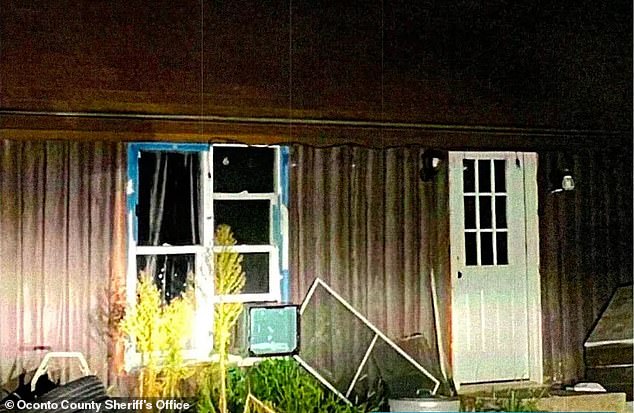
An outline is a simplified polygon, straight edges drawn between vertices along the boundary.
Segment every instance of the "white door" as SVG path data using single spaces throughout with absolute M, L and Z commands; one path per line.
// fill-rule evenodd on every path
M 449 158 L 450 213 L 451 224 L 452 344 L 454 379 L 457 384 L 529 379 L 529 342 L 527 256 L 526 211 L 524 163 L 528 161 L 536 162 L 534 154 L 511 152 L 451 152 Z

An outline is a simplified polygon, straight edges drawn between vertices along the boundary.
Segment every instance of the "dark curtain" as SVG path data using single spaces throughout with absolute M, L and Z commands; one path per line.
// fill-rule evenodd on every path
M 538 174 L 540 223 L 540 271 L 542 288 L 544 373 L 547 381 L 557 383 L 567 383 L 583 379 L 584 375 L 583 343 L 618 285 L 632 284 L 632 154 L 629 150 L 617 151 L 584 150 L 571 153 L 547 152 L 540 153 Z M 574 191 L 551 193 L 555 183 L 553 177 L 556 171 L 569 167 L 577 183 Z
M 197 225 L 200 188 L 199 187 L 199 154 L 150 151 L 142 151 L 140 156 L 152 159 L 141 163 L 139 169 L 140 191 L 139 195 L 141 207 L 136 210 L 142 220 L 139 230 L 143 233 L 139 240 L 139 245 L 150 246 L 183 245 L 195 245 L 199 242 Z M 184 261 L 184 268 L 170 255 L 157 256 L 152 255 L 145 257 L 144 264 L 138 265 L 138 270 L 153 278 L 163 293 L 163 299 L 167 301 L 181 293 L 185 282 L 195 268 L 193 257 Z M 188 222 L 183 222 L 181 216 L 188 217 Z M 180 216 L 173 216 L 176 211 Z
M 293 302 L 301 302 L 315 277 L 320 277 L 391 338 L 400 343 L 425 367 L 440 375 L 440 363 L 433 304 L 432 277 L 436 277 L 437 293 L 441 300 L 449 298 L 447 270 L 448 248 L 446 237 L 437 230 L 447 230 L 447 217 L 446 202 L 446 174 L 443 170 L 432 182 L 422 182 L 420 176 L 422 147 L 408 147 L 389 149 L 371 149 L 349 146 L 322 148 L 295 146 L 291 150 L 290 246 L 291 284 Z M 447 303 L 442 301 L 440 326 L 443 331 L 443 342 L 449 337 L 448 316 L 444 311 Z M 407 345 L 412 337 L 417 338 L 416 345 Z M 346 334 L 342 325 L 341 331 L 332 334 Z M 448 350 L 446 343 L 440 349 Z
M 94 142 L 23 142 L 0 140 L 0 383 L 25 369 L 37 367 L 43 353 L 33 350 L 40 345 L 58 351 L 78 351 L 84 353 L 91 369 L 103 378 L 107 379 L 109 358 L 114 352 L 108 338 L 107 320 L 103 318 L 112 304 L 112 286 L 122 286 L 125 278 L 125 159 L 123 144 Z

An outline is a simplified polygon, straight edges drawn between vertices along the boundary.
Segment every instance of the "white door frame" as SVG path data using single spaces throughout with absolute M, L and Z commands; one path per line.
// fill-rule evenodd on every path
M 524 175 L 525 205 L 526 262 L 527 272 L 527 308 L 529 381 L 536 383 L 543 383 L 542 313 L 541 306 L 541 284 L 539 270 L 539 232 L 538 209 L 537 174 L 537 154 L 516 152 L 518 159 L 523 159 Z M 465 152 L 449 152 L 449 168 L 462 168 L 462 158 Z M 452 308 L 455 301 L 454 295 L 457 269 L 455 267 L 455 261 L 452 256 L 451 263 L 451 287 Z M 462 189 L 449 183 L 449 196 L 455 199 L 462 199 Z M 458 227 L 457 220 L 451 218 L 455 216 L 455 211 L 450 210 L 450 232 L 455 233 L 462 233 L 462 229 Z M 452 368 L 455 358 L 453 353 L 455 349 L 452 345 Z M 456 382 L 455 385 L 458 390 L 461 383 Z

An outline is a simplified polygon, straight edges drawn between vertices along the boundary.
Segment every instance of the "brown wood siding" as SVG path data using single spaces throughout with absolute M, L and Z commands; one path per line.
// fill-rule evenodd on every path
M 556 152 L 540 152 L 538 177 L 539 193 L 540 269 L 542 290 L 544 373 L 547 380 L 557 383 L 565 383 L 582 379 L 584 374 L 583 344 L 596 320 L 607 304 L 617 286 L 632 283 L 632 150 L 624 147 L 622 151 L 599 151 L 583 150 L 570 153 Z M 550 173 L 566 164 L 571 167 L 576 183 L 575 191 L 550 193 Z
M 51 1 L 3 1 L 0 10 L 0 107 L 9 109 L 124 113 L 200 114 L 234 116 L 268 116 L 290 118 L 349 119 L 475 125 L 500 125 L 573 129 L 630 130 L 632 105 L 631 2 L 624 1 L 570 8 L 545 4 L 494 11 L 498 6 L 466 7 L 459 2 L 442 2 L 432 5 L 419 2 L 381 2 L 371 1 L 338 2 L 200 1 L 137 0 L 100 2 L 55 0 Z

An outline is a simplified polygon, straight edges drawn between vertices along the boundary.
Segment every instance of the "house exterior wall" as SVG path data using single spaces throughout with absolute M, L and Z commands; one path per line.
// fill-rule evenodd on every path
M 581 343 L 616 285 L 631 282 L 632 208 L 632 115 L 631 3 L 625 1 L 580 17 L 563 15 L 564 10 L 543 10 L 541 19 L 519 39 L 534 37 L 540 41 L 523 47 L 517 56 L 497 55 L 506 66 L 490 63 L 471 73 L 461 67 L 478 67 L 482 62 L 459 59 L 460 39 L 451 40 L 452 30 L 466 22 L 452 9 L 410 12 L 401 6 L 381 10 L 376 2 L 350 4 L 329 14 L 296 2 L 291 11 L 283 1 L 277 6 L 256 0 L 249 5 L 228 1 L 202 5 L 197 1 L 156 1 L 149 10 L 148 1 L 134 0 L 123 2 L 3 2 L 0 18 L 0 139 L 98 141 L 164 140 L 169 141 L 238 141 L 250 143 L 303 143 L 318 145 L 350 143 L 381 147 L 411 144 L 442 149 L 539 151 L 540 261 L 545 376 L 553 382 L 564 382 L 583 377 Z M 570 193 L 548 194 L 550 174 L 566 156 L 571 157 L 578 188 Z M 0 173 L 21 175 L 24 167 L 2 162 Z M 414 19 L 424 16 L 429 33 L 417 31 Z M 542 66 L 522 69 L 522 56 Z M 20 193 L 4 188 L 0 195 L 11 200 Z M 514 63 L 520 73 L 500 71 Z M 413 39 L 424 48 L 413 48 L 407 39 Z M 600 24 L 607 15 L 610 30 Z M 579 30 L 579 21 L 592 23 Z M 464 17 L 478 23 L 477 15 Z M 331 29 L 343 26 L 338 36 Z M 5 240 L 8 249 L 16 246 Z
M 49 313 L 45 304 L 60 297 L 47 293 L 46 282 L 53 274 L 59 274 L 54 246 L 67 245 L 66 271 L 67 287 L 72 297 L 75 280 L 80 284 L 94 276 L 99 280 L 93 284 L 87 307 L 96 310 L 99 298 L 107 284 L 100 275 L 121 272 L 121 256 L 116 254 L 116 238 L 106 237 L 103 246 L 110 250 L 86 250 L 84 255 L 68 247 L 74 242 L 102 235 L 85 233 L 86 228 L 107 228 L 123 218 L 115 209 L 116 193 L 103 192 L 124 187 L 125 175 L 114 166 L 123 161 L 114 144 L 68 142 L 50 143 L 6 142 L 1 146 L 0 193 L 1 220 L 3 237 L 1 253 L 3 293 L 22 299 L 3 300 L 0 324 L 6 328 L 26 323 L 15 338 L 23 341 L 2 347 L 15 349 L 24 344 L 48 344 L 91 352 L 100 347 L 92 347 L 90 336 L 73 331 L 71 336 L 47 336 L 46 330 L 36 329 L 45 320 L 36 315 Z M 631 153 L 586 149 L 574 152 L 540 152 L 538 176 L 539 193 L 540 255 L 544 366 L 546 382 L 564 383 L 584 378 L 583 342 L 617 285 L 632 283 L 632 196 Z M 550 174 L 564 165 L 570 166 L 577 185 L 572 192 L 550 193 Z M 90 214 L 78 213 L 51 218 L 46 211 L 57 204 L 66 215 L 79 205 L 76 201 L 89 198 L 100 201 L 90 209 L 108 224 L 95 226 Z M 80 190 L 82 198 L 57 198 L 53 193 L 62 183 L 73 187 L 65 196 Z M 56 204 L 40 204 L 34 191 L 37 187 L 54 197 Z M 29 258 L 33 251 L 41 251 L 43 260 L 37 269 Z M 19 317 L 21 305 L 29 305 L 30 311 Z M 46 231 L 46 238 L 41 231 L 61 225 L 61 231 Z M 443 313 L 449 310 L 447 302 L 440 297 Z M 450 343 L 445 342 L 444 351 L 450 351 Z M 69 317 L 76 313 L 68 306 Z M 92 248 L 97 248 L 97 241 L 91 241 Z M 6 284 L 7 279 L 20 281 Z M 89 173 L 82 178 L 79 171 Z
M 576 130 L 630 130 L 632 105 L 631 6 L 627 1 L 594 6 L 594 10 L 541 5 L 544 9 L 514 8 L 514 12 L 497 16 L 476 8 L 468 8 L 447 2 L 432 8 L 413 2 L 382 3 L 373 1 L 335 2 L 324 8 L 310 2 L 264 2 L 256 0 L 241 2 L 157 1 L 150 4 L 141 0 L 99 3 L 57 1 L 45 2 L 4 1 L 0 14 L 0 108 L 32 111 L 173 114 L 373 121 L 457 125 L 499 125 Z M 128 132 L 126 139 L 204 140 L 200 122 L 141 122 L 119 121 L 95 122 L 74 118 L 2 118 L 0 126 L 17 138 L 21 129 L 47 131 L 49 138 L 74 136 L 122 139 L 117 133 Z M 234 123 L 205 130 L 226 138 L 238 133 L 254 141 L 264 135 L 318 141 L 321 135 L 332 142 L 341 128 L 293 126 L 250 125 L 240 128 Z M 420 131 L 378 134 L 374 131 L 364 136 L 365 141 L 383 140 L 392 145 L 408 136 L 420 138 Z M 469 145 L 474 137 L 458 133 L 449 140 Z M 511 144 L 518 144 L 512 133 L 500 138 Z M 486 136 L 474 145 L 491 146 Z M 354 135 L 364 134 L 363 128 L 356 128 Z M 471 31 L 486 31 L 475 36 Z
M 625 151 L 582 150 L 574 152 L 541 152 L 538 174 L 539 195 L 540 267 L 542 298 L 542 314 L 544 371 L 546 382 L 565 383 L 584 378 L 583 343 L 618 285 L 632 284 L 632 153 Z M 569 166 L 575 178 L 576 188 L 571 192 L 549 193 L 551 173 L 565 165 Z
M 117 320 L 109 317 L 116 303 L 117 281 L 125 278 L 125 154 L 122 144 L 98 142 L 18 142 L 0 139 L 0 331 L 0 384 L 22 372 L 36 369 L 45 351 L 77 351 L 84 354 L 93 372 L 105 380 L 113 366 L 110 362 L 116 351 L 109 336 Z M 70 376 L 80 373 L 74 369 Z

